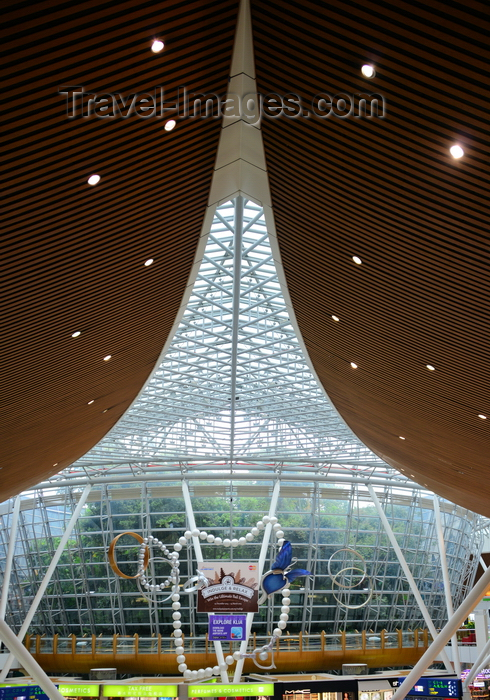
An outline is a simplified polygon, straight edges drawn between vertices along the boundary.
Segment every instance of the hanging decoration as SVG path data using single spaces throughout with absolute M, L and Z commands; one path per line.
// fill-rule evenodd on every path
M 366 606 L 372 598 L 374 590 L 372 579 L 367 575 L 367 565 L 363 556 L 355 550 L 350 548 L 341 548 L 333 553 L 329 559 L 328 564 L 328 573 L 332 582 L 332 593 L 336 601 L 343 607 L 349 610 L 359 609 Z M 356 595 L 365 595 L 366 599 L 361 603 L 357 605 L 352 605 L 343 601 L 339 596 L 343 594 L 348 596 L 350 591 Z M 342 553 L 341 569 L 336 573 L 332 574 L 332 567 L 335 560 Z M 347 554 L 351 555 L 351 563 L 346 562 Z M 360 584 L 364 584 L 364 589 L 359 589 Z
M 244 536 L 236 539 L 220 538 L 199 529 L 188 530 L 172 545 L 166 545 L 151 534 L 144 538 L 132 532 L 120 533 L 111 543 L 108 554 L 110 564 L 114 572 L 121 577 L 135 579 L 142 595 L 152 604 L 161 604 L 171 600 L 175 650 L 179 670 L 186 679 L 192 680 L 208 678 L 219 675 L 240 659 L 251 658 L 259 669 L 275 668 L 274 661 L 274 647 L 276 642 L 286 628 L 290 610 L 290 583 L 298 577 L 310 575 L 310 572 L 303 569 L 290 569 L 296 560 L 292 555 L 292 544 L 284 539 L 284 532 L 276 517 L 266 515 Z M 187 668 L 182 628 L 180 599 L 182 594 L 190 594 L 209 586 L 209 579 L 199 570 L 181 586 L 180 569 L 180 553 L 185 545 L 189 545 L 194 537 L 215 545 L 232 548 L 252 541 L 269 523 L 281 548 L 270 570 L 261 578 L 262 597 L 258 603 L 262 603 L 277 592 L 282 591 L 282 603 L 280 617 L 268 643 L 248 654 L 237 651 L 232 655 L 226 656 L 223 662 L 212 667 L 191 670 Z M 138 561 L 138 568 L 135 576 L 125 575 L 118 567 L 115 555 L 115 544 L 125 534 L 132 536 L 139 542 Z M 157 583 L 146 575 L 150 563 L 165 562 L 170 566 L 169 574 L 162 583 Z M 265 662 L 270 654 L 271 662 L 269 666 L 261 665 L 257 659 Z M 163 556 L 151 555 L 154 549 L 159 550 Z

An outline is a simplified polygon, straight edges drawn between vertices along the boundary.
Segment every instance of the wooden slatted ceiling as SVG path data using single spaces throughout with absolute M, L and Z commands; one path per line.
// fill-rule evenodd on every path
M 74 3 L 50 1 L 37 3 L 21 2 L 4 6 L 4 62 L 8 86 L 3 119 L 4 151 L 9 193 L 3 232 L 1 352 L 3 427 L 0 500 L 17 493 L 75 461 L 100 440 L 129 406 L 154 366 L 176 316 L 192 264 L 206 206 L 221 122 L 214 119 L 183 119 L 171 133 L 164 130 L 165 119 L 66 119 L 65 96 L 57 94 L 60 86 L 83 86 L 87 92 L 130 94 L 163 86 L 170 98 L 180 85 L 194 91 L 225 93 L 227 82 L 238 2 L 143 0 Z M 167 48 L 159 55 L 149 51 L 154 36 L 165 40 Z M 87 178 L 95 172 L 103 178 L 96 187 L 87 186 Z M 143 263 L 151 257 L 155 262 L 148 268 Z
M 307 108 L 317 93 L 381 93 L 386 101 L 386 118 L 263 119 L 263 130 L 280 250 L 297 320 L 315 369 L 339 411 L 358 436 L 383 459 L 454 502 L 489 516 L 490 416 L 488 361 L 490 342 L 489 309 L 489 243 L 488 230 L 490 129 L 489 124 L 489 5 L 477 2 L 355 2 L 351 0 L 267 2 L 252 0 L 258 88 L 262 94 L 296 92 Z M 364 63 L 376 64 L 376 79 L 365 80 L 359 70 Z M 460 161 L 453 160 L 447 150 L 457 142 L 467 151 Z M 360 256 L 363 265 L 353 264 L 352 255 Z

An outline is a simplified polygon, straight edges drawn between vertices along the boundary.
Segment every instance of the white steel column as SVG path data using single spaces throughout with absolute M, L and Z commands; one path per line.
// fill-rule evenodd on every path
M 261 580 L 266 558 L 272 530 L 272 526 L 269 522 L 265 528 L 258 563 L 258 579 Z M 245 640 L 240 643 L 240 652 L 245 655 L 247 648 L 254 616 L 254 613 L 247 613 L 246 630 Z M 280 490 L 280 480 L 278 479 L 275 483 L 269 509 L 269 517 L 275 516 Z M 233 683 L 239 683 L 243 669 L 245 659 L 241 658 L 236 664 Z M 260 597 L 260 589 L 259 594 Z
M 462 623 L 474 609 L 485 593 L 490 583 L 490 569 L 489 567 L 470 592 L 466 599 L 462 603 L 431 645 L 414 667 L 394 694 L 392 700 L 403 700 L 409 691 L 433 662 L 437 656 L 457 630 Z
M 188 485 L 186 480 L 182 480 L 182 489 L 186 512 L 189 524 L 189 528 L 191 531 L 197 528 L 195 521 L 193 509 Z M 195 554 L 197 562 L 203 562 L 203 556 L 199 537 L 192 537 Z M 221 641 L 214 641 L 214 646 L 218 664 L 220 665 L 225 663 Z M 221 679 L 223 683 L 229 683 L 228 672 L 225 670 L 220 672 Z
M 85 504 L 92 487 L 90 483 L 85 488 L 75 509 L 53 557 L 48 567 L 45 575 L 34 598 L 20 631 L 17 636 L 20 641 L 22 641 L 35 614 L 60 558 L 76 523 Z M 11 667 L 14 657 L 11 652 L 7 659 L 4 667 L 0 675 L 0 682 L 4 681 Z
M 50 679 L 14 633 L 3 620 L 0 620 L 0 638 L 10 650 L 10 655 L 15 657 L 43 690 L 51 700 L 65 700 Z
M 447 565 L 446 550 L 442 526 L 439 502 L 438 496 L 434 494 L 433 499 L 436 530 L 437 534 L 441 566 L 448 618 L 448 621 L 453 616 L 454 612 L 452 601 L 450 579 Z M 455 672 L 459 678 L 461 674 L 461 668 L 458 645 L 457 636 L 453 635 L 451 639 L 451 645 Z
M 374 504 L 390 541 L 410 586 L 412 592 L 417 602 L 434 641 L 437 639 L 438 635 L 434 625 L 420 593 L 400 547 L 393 532 L 376 494 L 372 486 L 368 483 L 368 489 Z M 448 672 L 453 673 L 454 671 L 445 651 L 441 648 L 441 658 Z
M 233 264 L 233 280 L 232 293 L 233 297 L 232 318 L 231 361 L 231 383 L 230 420 L 230 470 L 233 470 L 235 439 L 236 393 L 238 332 L 240 313 L 241 271 L 244 199 L 243 196 L 238 195 L 234 201 L 235 207 L 234 223 L 233 248 L 234 257 Z
M 11 525 L 9 542 L 1 595 L 0 600 L 0 620 L 4 620 L 5 618 L 6 609 L 12 566 L 16 540 L 20 507 L 20 496 L 17 496 L 14 505 Z
M 465 691 L 471 682 L 478 673 L 480 669 L 484 667 L 484 664 L 490 651 L 490 638 L 479 654 L 472 667 L 463 685 Z

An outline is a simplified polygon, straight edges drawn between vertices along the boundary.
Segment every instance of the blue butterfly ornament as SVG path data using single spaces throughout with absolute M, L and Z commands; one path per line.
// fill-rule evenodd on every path
M 289 570 L 298 559 L 292 557 L 292 546 L 289 541 L 285 541 L 274 562 L 271 569 L 263 575 L 261 582 L 261 587 L 263 592 L 258 604 L 261 604 L 270 596 L 284 588 L 298 577 L 310 575 L 312 573 L 304 569 L 297 569 Z

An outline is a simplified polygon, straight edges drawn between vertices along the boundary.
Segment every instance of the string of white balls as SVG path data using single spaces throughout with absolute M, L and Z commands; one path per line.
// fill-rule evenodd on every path
M 196 537 L 211 544 L 220 545 L 227 547 L 236 547 L 251 542 L 269 523 L 277 539 L 277 545 L 282 546 L 284 542 L 284 532 L 276 517 L 266 515 L 245 535 L 239 538 L 220 538 L 199 529 L 187 530 L 172 547 L 174 551 L 170 551 L 167 546 L 151 534 L 141 543 L 138 555 L 138 577 L 142 586 L 149 592 L 156 593 L 171 585 L 173 592 L 171 597 L 172 603 L 175 652 L 177 656 L 178 670 L 189 680 L 203 679 L 219 675 L 235 662 L 242 658 L 241 652 L 237 651 L 232 655 L 225 657 L 224 663 L 198 670 L 192 670 L 188 669 L 184 652 L 182 627 L 180 608 L 179 576 L 180 572 L 179 559 L 179 553 L 185 545 L 189 545 L 192 538 Z M 172 567 L 171 575 L 161 584 L 151 584 L 145 574 L 145 551 L 149 544 L 156 545 L 168 559 Z M 282 604 L 280 617 L 277 627 L 273 630 L 270 648 L 276 638 L 280 637 L 287 624 L 290 608 L 289 588 L 285 587 L 282 591 Z M 267 659 L 268 651 L 262 650 L 258 655 L 261 660 Z

